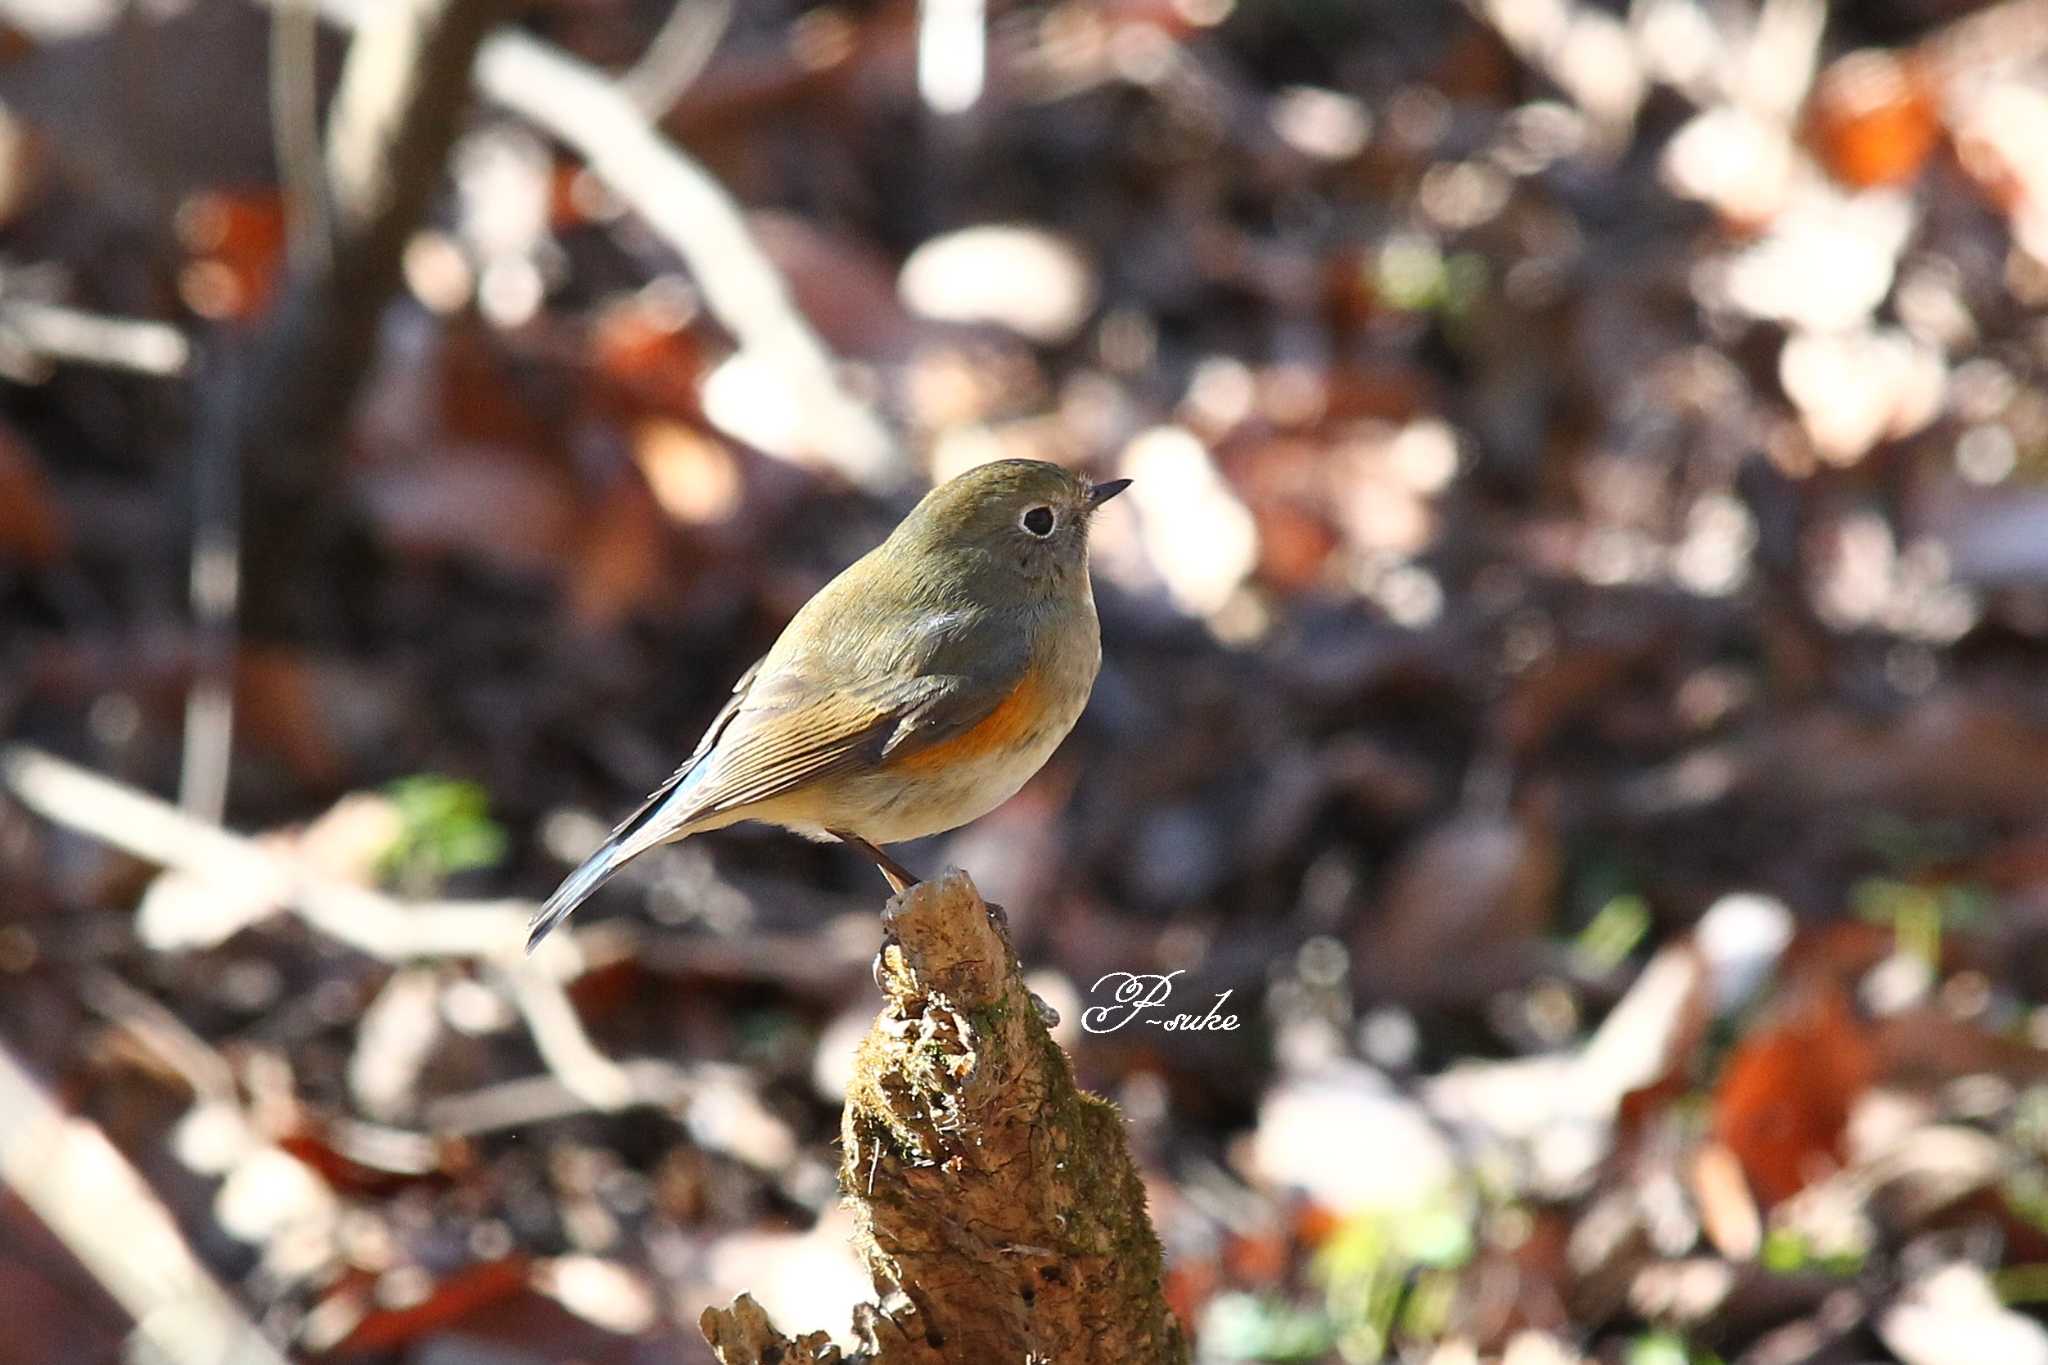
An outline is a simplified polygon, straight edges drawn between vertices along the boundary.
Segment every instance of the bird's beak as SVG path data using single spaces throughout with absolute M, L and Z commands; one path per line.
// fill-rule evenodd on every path
M 1099 507 L 1129 487 L 1132 481 L 1128 478 L 1092 484 L 1088 498 L 1088 503 L 1091 510 Z

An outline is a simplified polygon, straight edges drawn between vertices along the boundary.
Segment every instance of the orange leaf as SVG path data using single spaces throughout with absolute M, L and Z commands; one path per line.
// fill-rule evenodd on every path
M 1224 1242 L 1222 1260 L 1227 1273 L 1234 1282 L 1252 1286 L 1270 1286 L 1283 1282 L 1294 1260 L 1295 1243 L 1283 1227 L 1276 1225 L 1261 1225 L 1246 1232 L 1227 1236 Z
M 517 1255 L 469 1266 L 441 1280 L 424 1300 L 404 1308 L 370 1311 L 336 1349 L 336 1353 L 361 1353 L 398 1348 L 432 1331 L 462 1319 L 478 1309 L 500 1303 L 526 1291 L 530 1260 Z
M 1872 1045 L 1839 986 L 1824 980 L 1815 982 L 1773 1023 L 1752 1034 L 1736 1047 L 1725 1066 L 1714 1099 L 1714 1137 L 1734 1152 L 1763 1206 L 1776 1205 L 1842 1161 L 1845 1128 L 1853 1104 L 1871 1082 L 1877 1066 Z
M 274 191 L 230 192 L 218 191 L 193 194 L 182 202 L 176 214 L 176 234 L 190 258 L 179 273 L 179 295 L 193 311 L 207 318 L 245 320 L 260 315 L 272 299 L 282 263 L 285 243 L 285 219 L 282 196 Z
M 697 382 L 704 367 L 701 345 L 689 329 L 689 318 L 683 310 L 644 293 L 604 311 L 594 326 L 588 340 L 591 366 L 608 391 L 605 395 L 615 411 L 653 410 L 691 416 L 699 412 Z
M 1808 114 L 1809 137 L 1822 161 L 1837 180 L 1856 189 L 1908 183 L 1918 177 L 1941 136 L 1938 114 L 1929 84 L 1915 66 L 1885 51 L 1867 50 L 1846 55 L 1832 64 L 1819 78 Z

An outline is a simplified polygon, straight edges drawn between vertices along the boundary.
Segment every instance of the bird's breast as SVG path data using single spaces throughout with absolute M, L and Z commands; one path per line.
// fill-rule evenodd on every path
M 940 832 L 972 821 L 1009 799 L 1039 770 L 1076 723 L 1086 703 L 1099 661 L 1099 645 L 1079 657 L 1052 652 L 1040 657 L 1008 695 L 980 721 L 957 734 L 894 758 L 873 772 L 850 778 L 834 795 L 842 825 L 877 843 L 897 842 Z

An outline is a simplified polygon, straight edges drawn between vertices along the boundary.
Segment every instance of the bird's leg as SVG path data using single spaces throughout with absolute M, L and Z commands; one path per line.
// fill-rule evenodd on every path
M 829 830 L 833 837 L 864 854 L 875 863 L 895 893 L 900 893 L 919 882 L 918 878 L 874 844 L 857 835 L 845 831 Z
M 829 832 L 834 838 L 864 854 L 876 864 L 894 892 L 899 894 L 919 880 L 873 843 L 851 833 L 833 830 Z M 886 991 L 883 967 L 887 948 L 895 939 L 891 914 L 886 908 L 883 917 L 883 940 L 874 957 L 871 968 L 877 989 Z

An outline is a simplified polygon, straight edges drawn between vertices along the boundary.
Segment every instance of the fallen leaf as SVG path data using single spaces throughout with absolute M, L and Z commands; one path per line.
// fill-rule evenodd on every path
M 372 1310 L 366 1314 L 335 1349 L 339 1355 L 393 1350 L 482 1309 L 527 1292 L 531 1264 L 525 1256 L 512 1256 L 468 1266 L 436 1282 L 426 1299 L 403 1308 Z
M 1919 177 L 1942 134 L 1934 94 L 1923 72 L 1912 62 L 1888 51 L 1872 49 L 1850 53 L 1833 62 L 1818 78 L 1808 108 L 1808 134 L 1822 162 L 1837 180 L 1856 189 L 1907 183 Z
M 633 612 L 654 605 L 667 583 L 667 529 L 659 506 L 644 480 L 631 472 L 613 480 L 595 505 L 582 513 L 582 533 L 568 581 L 568 613 L 579 628 L 591 631 L 608 630 Z
M 1398 1092 L 1381 1074 L 1362 1064 L 1343 1064 L 1284 1080 L 1263 1099 L 1247 1159 L 1252 1174 L 1269 1186 L 1305 1193 L 1314 1203 L 1339 1215 L 1412 1210 L 1439 1198 L 1455 1179 L 1455 1160 L 1443 1134 L 1420 1104 Z
M 190 257 L 177 276 L 180 298 L 197 314 L 215 320 L 248 320 L 265 312 L 275 292 L 283 261 L 285 241 L 285 213 L 281 194 L 274 191 L 207 191 L 188 196 L 178 207 L 175 219 L 177 238 Z
M 715 525 L 730 521 L 741 505 L 745 493 L 744 474 L 732 449 L 713 435 L 687 423 L 664 417 L 649 417 L 633 425 L 632 454 L 663 512 L 673 521 L 683 525 Z
M 1713 1103 L 1713 1134 L 1735 1154 L 1763 1207 L 1773 1206 L 1844 1163 L 1847 1124 L 1852 1105 L 1871 1083 L 1876 1071 L 1875 1051 L 1840 988 L 1830 981 L 1802 984 L 1798 996 L 1782 1005 L 1777 1019 L 1744 1038 L 1731 1053 L 1717 1085 Z
M 604 385 L 610 404 L 628 412 L 649 410 L 693 417 L 700 412 L 699 384 L 706 367 L 702 346 L 689 327 L 694 313 L 668 289 L 649 287 L 604 309 L 591 328 L 586 346 L 593 374 Z
M 618 1262 L 592 1255 L 569 1255 L 539 1262 L 534 1268 L 533 1281 L 536 1287 L 583 1319 L 618 1335 L 636 1335 L 648 1331 L 658 1319 L 659 1307 L 655 1288 L 642 1273 Z
M 1908 1365 L 2048 1365 L 2048 1328 L 2004 1305 L 1984 1272 L 1974 1265 L 1955 1261 L 1922 1276 L 1876 1318 L 1877 1333 L 1887 1347 Z
M 512 571 L 551 572 L 572 552 L 578 521 L 576 498 L 567 477 L 537 458 L 497 447 L 457 445 L 404 461 L 384 462 L 356 474 L 357 484 L 374 530 L 399 553 L 428 558 L 460 556 Z
M 0 563 L 11 562 L 43 568 L 63 558 L 69 549 L 70 534 L 63 508 L 33 451 L 11 428 L 0 428 Z
M 755 212 L 747 220 L 763 251 L 788 283 L 796 308 L 815 328 L 834 353 L 857 360 L 880 364 L 899 364 L 908 358 L 920 328 L 898 299 L 896 276 L 889 258 L 858 238 L 788 214 Z
M 1703 1232 L 1715 1249 L 1730 1260 L 1745 1261 L 1754 1257 L 1762 1245 L 1762 1224 L 1756 1203 L 1745 1180 L 1740 1160 L 1723 1144 L 1710 1142 L 1695 1152 L 1688 1173 L 1693 1199 L 1698 1208 Z
M 1377 914 L 1362 921 L 1353 939 L 1360 978 L 1400 1000 L 1478 1000 L 1517 974 L 1522 952 L 1551 920 L 1562 864 L 1548 798 L 1528 798 L 1519 812 L 1461 811 L 1403 850 L 1387 873 Z

